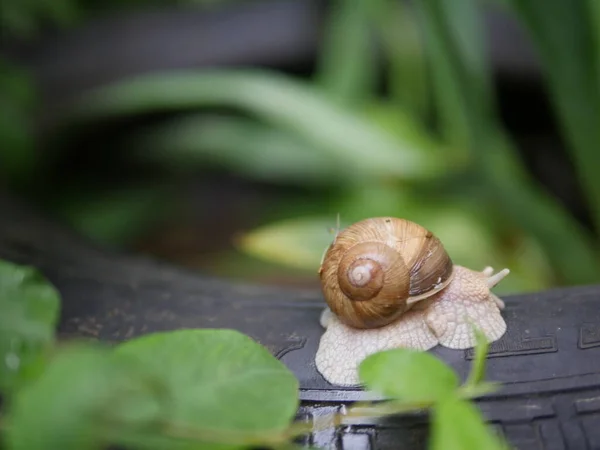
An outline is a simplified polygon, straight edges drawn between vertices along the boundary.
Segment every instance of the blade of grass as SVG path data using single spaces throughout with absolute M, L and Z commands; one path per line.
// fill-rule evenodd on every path
M 331 99 L 342 104 L 351 105 L 358 105 L 369 99 L 373 93 L 376 74 L 376 69 L 372 35 L 366 9 L 369 1 L 361 0 L 336 0 L 329 3 L 328 17 L 324 27 L 324 36 L 320 48 L 316 78 L 317 84 L 323 88 Z
M 37 95 L 29 73 L 11 64 L 0 58 L 0 145 L 2 149 L 0 153 L 0 177 L 5 179 L 10 186 L 24 188 L 29 186 L 37 168 L 37 163 L 34 137 L 31 117 L 37 100 Z
M 179 171 L 193 170 L 205 164 L 226 168 L 247 177 L 288 184 L 313 185 L 327 185 L 353 182 L 353 174 L 337 170 L 339 165 L 335 159 L 305 143 L 295 135 L 270 127 L 248 118 L 207 114 L 191 114 L 182 118 L 177 118 L 160 125 L 152 125 L 149 130 L 144 129 L 132 136 L 126 147 L 130 149 L 132 157 L 138 160 L 149 161 Z
M 508 137 L 502 129 L 495 115 L 492 94 L 488 82 L 481 80 L 488 76 L 477 64 L 468 66 L 475 58 L 465 48 L 469 42 L 482 40 L 481 35 L 475 33 L 468 37 L 459 38 L 455 30 L 457 20 L 450 17 L 454 14 L 464 14 L 467 3 L 470 8 L 476 9 L 476 2 L 464 0 L 459 9 L 453 9 L 457 2 L 448 0 L 428 0 L 416 3 L 422 19 L 437 90 L 437 103 L 442 111 L 442 120 L 447 121 L 446 129 L 453 127 L 461 128 L 459 133 L 452 134 L 450 138 L 469 149 L 476 163 L 474 167 L 481 181 L 482 188 L 488 191 L 489 201 L 498 204 L 514 222 L 540 240 L 553 264 L 567 283 L 587 283 L 597 281 L 600 265 L 595 255 L 593 242 L 578 223 L 556 202 L 529 178 L 519 161 Z M 476 17 L 475 13 L 468 13 L 467 17 Z
M 472 0 L 453 1 L 443 0 L 426 0 L 415 3 L 416 11 L 422 23 L 430 71 L 432 76 L 435 101 L 440 120 L 440 126 L 443 136 L 456 147 L 472 157 L 476 157 L 482 152 L 470 144 L 473 138 L 472 133 L 478 130 L 477 124 L 485 120 L 480 114 L 488 115 L 492 107 L 488 71 L 482 44 L 482 31 L 477 25 L 478 19 L 476 3 Z
M 592 28 L 594 44 L 594 49 L 596 68 L 597 82 L 600 90 L 600 3 L 596 0 L 588 0 L 587 4 L 589 12 L 589 16 L 591 23 Z
M 394 0 L 372 0 L 371 13 L 382 48 L 388 63 L 388 85 L 392 101 L 421 119 L 424 119 L 429 102 L 427 83 L 428 79 L 426 69 L 424 50 L 415 21 L 414 12 L 408 3 Z
M 171 72 L 164 74 L 154 74 L 131 79 L 101 88 L 90 93 L 58 120 L 64 120 L 66 124 L 72 125 L 91 120 L 147 113 L 153 111 L 181 111 L 200 108 L 221 107 L 235 108 L 264 121 L 271 126 L 295 133 L 308 144 L 337 159 L 341 171 L 353 172 L 356 179 L 381 178 L 426 179 L 437 176 L 454 168 L 441 151 L 429 151 L 416 145 L 413 141 L 383 131 L 360 116 L 332 102 L 309 84 L 267 71 L 245 70 L 211 69 L 213 70 Z
M 598 78 L 598 52 L 595 46 L 593 26 L 599 23 L 591 15 L 586 1 L 559 0 L 548 1 L 512 0 L 511 4 L 528 30 L 535 44 L 543 66 L 547 84 L 554 106 L 554 112 L 558 119 L 569 148 L 581 182 L 586 192 L 587 199 L 595 224 L 596 230 L 600 232 L 600 178 L 597 172 L 600 162 L 600 94 Z

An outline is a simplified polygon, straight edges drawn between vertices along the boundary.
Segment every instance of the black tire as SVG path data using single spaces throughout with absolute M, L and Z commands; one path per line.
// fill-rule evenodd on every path
M 319 315 L 324 305 L 321 293 L 238 284 L 203 276 L 147 259 L 113 253 L 95 247 L 83 239 L 32 212 L 12 199 L 0 196 L 0 257 L 19 263 L 35 265 L 53 282 L 62 295 L 63 306 L 59 332 L 62 337 L 89 337 L 116 342 L 154 331 L 205 327 L 234 328 L 251 336 L 267 347 L 291 369 L 300 380 L 302 404 L 299 417 L 320 416 L 363 397 L 363 391 L 328 385 L 315 370 L 314 356 L 322 330 L 319 324 Z M 482 398 L 478 403 L 488 420 L 518 449 L 577 450 L 600 449 L 600 285 L 554 290 L 535 294 L 505 297 L 508 332 L 500 341 L 492 345 L 488 362 L 487 379 L 504 383 L 500 392 Z M 305 441 L 324 448 L 353 449 L 421 449 L 427 446 L 428 421 L 426 416 L 413 415 L 376 422 L 365 420 L 356 425 L 315 433 Z M 464 379 L 471 366 L 471 352 L 435 348 L 432 352 L 450 364 Z

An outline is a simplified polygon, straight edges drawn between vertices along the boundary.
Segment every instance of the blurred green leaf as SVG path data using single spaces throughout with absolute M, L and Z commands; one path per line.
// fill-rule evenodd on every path
M 600 129 L 598 125 L 600 121 L 600 61 L 593 28 L 598 22 L 587 1 L 556 0 L 549 2 L 538 2 L 526 0 L 512 0 L 512 4 L 532 36 L 544 68 L 545 78 L 553 100 L 554 110 L 559 120 L 568 143 L 594 219 L 597 230 L 600 230 L 600 178 L 597 173 L 597 169 L 600 165 Z
M 507 446 L 492 432 L 475 406 L 469 402 L 452 396 L 445 398 L 433 408 L 432 433 L 429 448 L 433 450 L 508 450 Z
M 403 140 L 383 132 L 354 113 L 330 101 L 310 85 L 287 77 L 264 71 L 214 69 L 213 70 L 174 72 L 150 75 L 129 80 L 96 90 L 85 97 L 71 112 L 70 119 L 75 122 L 162 110 L 181 110 L 204 107 L 233 107 L 256 116 L 271 126 L 295 133 L 309 145 L 322 151 L 339 161 L 340 170 L 352 172 L 357 180 L 379 177 L 399 177 L 407 179 L 429 179 L 447 171 L 447 163 L 442 152 L 430 152 L 417 146 L 408 139 Z
M 305 270 L 317 271 L 324 251 L 331 243 L 333 239 L 333 231 L 337 225 L 334 216 L 330 219 L 319 217 L 304 218 L 283 220 L 263 226 L 242 235 L 237 240 L 237 245 L 241 250 L 258 258 Z
M 10 64 L 0 58 L 0 148 L 0 176 L 5 177 L 11 184 L 16 182 L 20 185 L 31 177 L 36 162 L 35 145 L 31 121 L 33 108 L 36 99 L 32 83 L 28 72 L 16 66 Z
M 142 365 L 146 371 L 161 380 L 166 386 L 170 401 L 168 416 L 170 422 L 191 426 L 195 425 L 208 430 L 236 433 L 245 431 L 269 433 L 285 430 L 293 419 L 298 405 L 298 381 L 285 365 L 269 353 L 267 349 L 239 331 L 224 329 L 191 329 L 156 333 L 137 338 L 119 345 L 116 349 L 116 353 Z
M 479 67 L 472 54 L 474 47 L 467 50 L 461 42 L 481 40 L 480 34 L 474 33 L 468 39 L 464 33 L 472 27 L 466 25 L 457 31 L 459 21 L 467 17 L 474 17 L 475 13 L 466 13 L 462 19 L 450 17 L 468 8 L 477 8 L 473 0 L 462 1 L 460 10 L 451 8 L 455 3 L 448 0 L 433 0 L 416 3 L 427 37 L 427 46 L 431 61 L 436 66 L 437 101 L 441 110 L 447 111 L 448 117 L 456 116 L 458 121 L 450 126 L 462 131 L 452 138 L 469 148 L 476 162 L 473 169 L 479 178 L 481 188 L 485 189 L 488 199 L 508 214 L 514 222 L 533 236 L 540 240 L 553 264 L 568 283 L 587 283 L 597 281 L 600 265 L 594 250 L 595 246 L 591 238 L 570 214 L 529 178 L 518 158 L 515 150 L 501 127 L 492 107 L 492 94 L 489 90 L 489 83 L 482 81 L 483 74 L 473 69 Z M 438 92 L 450 92 L 453 97 L 447 98 Z
M 511 270 L 510 276 L 505 279 L 501 284 L 494 288 L 494 292 L 499 295 L 506 294 L 537 292 L 554 287 L 556 284 L 556 275 L 548 259 L 548 255 L 541 246 L 539 241 L 528 235 L 523 234 L 518 235 L 516 231 L 513 233 L 514 241 L 513 245 L 508 246 L 506 261 L 502 264 L 494 262 L 493 267 L 499 267 L 503 265 Z
M 5 441 L 11 450 L 45 450 L 50 449 L 75 450 L 102 449 L 110 442 L 109 436 L 123 426 L 138 426 L 155 425 L 154 421 L 159 418 L 160 404 L 154 398 L 151 385 L 146 384 L 143 377 L 129 366 L 110 357 L 110 351 L 102 347 L 88 346 L 77 344 L 61 350 L 37 381 L 18 392 L 9 410 L 5 435 Z M 108 422 L 115 428 L 107 428 Z
M 40 378 L 17 393 L 9 411 L 5 441 L 12 450 L 31 450 L 52 448 L 85 450 L 106 448 L 110 444 L 123 444 L 127 447 L 143 450 L 240 449 L 259 445 L 264 442 L 281 441 L 298 408 L 298 382 L 292 373 L 264 347 L 236 330 L 182 330 L 146 335 L 118 345 L 114 350 L 93 344 L 73 344 L 60 350 Z
M 588 231 L 547 193 L 539 186 L 526 177 L 522 170 L 517 171 L 511 161 L 513 149 L 505 137 L 499 136 L 495 142 L 490 142 L 489 158 L 486 164 L 489 170 L 485 170 L 490 186 L 493 190 L 491 201 L 497 201 L 499 205 L 521 229 L 525 230 L 538 240 L 543 246 L 547 256 L 561 278 L 568 284 L 583 284 L 597 282 L 600 271 L 600 264 L 596 250 L 598 246 Z
M 508 257 L 479 216 L 460 203 L 454 203 L 408 196 L 396 186 L 366 185 L 359 188 L 346 190 L 346 195 L 337 202 L 332 202 L 331 211 L 339 211 L 342 229 L 357 221 L 370 217 L 389 216 L 401 217 L 419 223 L 434 232 L 444 243 L 446 249 L 457 264 L 481 269 L 487 265 L 498 266 L 506 265 Z M 329 218 L 322 216 L 280 220 L 261 227 L 246 234 L 239 240 L 240 248 L 245 252 L 259 258 L 301 269 L 316 270 L 325 249 L 333 239 L 332 229 L 336 228 L 336 220 L 334 215 Z
M 437 402 L 448 396 L 453 394 L 459 385 L 458 377 L 451 368 L 430 353 L 410 349 L 401 348 L 379 352 L 369 356 L 359 365 L 359 377 L 368 389 L 405 402 Z
M 394 0 L 370 0 L 370 10 L 375 26 L 375 30 L 379 38 L 387 65 L 387 83 L 392 101 L 397 106 L 411 112 L 415 119 L 424 119 L 426 114 L 429 101 L 428 81 L 429 77 L 426 66 L 425 56 L 422 43 L 413 9 L 408 3 Z
M 400 140 L 404 140 L 412 143 L 415 147 L 420 149 L 426 154 L 433 154 L 443 152 L 446 156 L 456 152 L 442 141 L 436 138 L 434 134 L 429 130 L 425 126 L 419 119 L 412 114 L 408 108 L 386 101 L 379 101 L 367 103 L 361 108 L 361 116 L 365 118 L 368 122 L 374 124 L 384 132 Z M 446 162 L 449 172 L 458 172 L 466 167 L 467 160 L 458 156 L 449 159 Z
M 240 281 L 246 281 L 252 283 L 275 282 L 281 285 L 289 281 L 295 285 L 302 285 L 306 282 L 314 285 L 318 280 L 314 266 L 300 268 L 279 264 L 275 261 L 262 258 L 234 249 L 222 251 L 210 254 L 208 258 L 203 254 L 196 259 L 192 256 L 185 261 L 186 265 L 210 275 Z
M 551 287 L 554 274 L 545 253 L 536 240 L 513 229 L 495 228 L 496 216 L 483 208 L 481 203 L 451 196 L 441 197 L 432 197 L 395 184 L 367 184 L 355 187 L 346 187 L 339 197 L 327 198 L 318 215 L 304 216 L 291 205 L 286 218 L 274 217 L 271 222 L 245 234 L 238 241 L 240 250 L 249 255 L 271 263 L 301 270 L 314 271 L 318 266 L 323 253 L 333 238 L 333 230 L 336 226 L 335 213 L 339 213 L 342 229 L 353 223 L 370 217 L 393 216 L 408 219 L 425 226 L 439 237 L 455 263 L 474 269 L 480 270 L 489 265 L 496 268 L 509 267 L 512 275 L 494 290 L 497 294 L 534 291 Z M 506 243 L 501 233 L 510 233 L 510 244 Z M 303 204 L 311 200 L 297 199 Z M 331 216 L 324 215 L 331 210 Z
M 491 106 L 491 94 L 483 45 L 484 41 L 479 18 L 478 0 L 433 0 L 416 3 L 416 10 L 423 26 L 427 53 L 433 81 L 434 92 L 442 129 L 445 138 L 462 158 L 458 150 L 476 157 L 485 151 L 471 145 L 473 129 L 476 123 L 484 122 Z
M 597 66 L 600 64 L 600 3 L 596 0 L 588 0 L 587 5 L 589 12 L 589 17 L 593 34 L 593 43 L 595 56 L 594 60 L 596 64 L 597 76 L 597 82 L 600 87 L 600 67 Z M 507 2 L 513 0 L 506 0 Z
M 506 264 L 507 256 L 501 244 L 495 237 L 495 233 L 485 221 L 485 216 L 479 205 L 471 206 L 457 198 L 447 198 L 431 197 L 410 191 L 399 186 L 366 185 L 352 190 L 347 189 L 345 198 L 340 201 L 336 209 L 340 214 L 344 224 L 349 224 L 369 217 L 392 216 L 407 219 L 425 226 L 440 238 L 455 263 L 474 268 L 482 268 L 487 265 L 498 266 Z
M 327 18 L 324 28 L 324 36 L 319 48 L 319 55 L 316 73 L 316 82 L 319 88 L 323 88 L 327 96 L 337 103 L 354 106 L 359 105 L 374 94 L 374 90 L 376 78 L 376 69 L 371 28 L 368 18 L 367 9 L 369 5 L 369 0 L 335 0 L 328 3 Z
M 377 183 L 346 187 L 337 198 L 329 199 L 329 209 L 333 221 L 335 214 L 339 213 L 344 227 L 360 220 L 372 217 L 401 215 L 401 217 L 409 218 L 415 212 L 413 208 L 427 207 L 426 203 L 420 206 L 416 205 L 416 201 L 411 190 L 401 184 L 391 183 L 385 184 Z
M 173 206 L 172 193 L 157 182 L 153 185 L 140 185 L 127 187 L 115 186 L 106 190 L 88 189 L 79 185 L 79 191 L 61 192 L 53 206 L 55 214 L 79 232 L 101 243 L 111 245 L 123 245 L 130 244 L 134 238 L 150 228 L 154 224 L 167 217 Z
M 59 295 L 55 289 L 36 269 L 0 260 L 0 391 L 6 393 L 19 387 L 37 376 L 43 367 L 47 353 L 54 343 L 54 328 L 58 319 L 60 304 Z
M 49 22 L 58 25 L 64 25 L 72 23 L 76 16 L 79 6 L 76 1 L 70 0 L 57 0 L 49 1 L 27 0 L 3 0 L 0 4 L 0 25 L 4 32 L 23 38 L 32 38 L 39 32 L 41 28 Z
M 305 143 L 295 135 L 278 130 L 247 118 L 195 114 L 157 126 L 153 126 L 151 130 L 145 130 L 132 138 L 128 148 L 133 148 L 131 156 L 139 160 L 158 162 L 163 166 L 178 170 L 194 171 L 207 164 L 228 169 L 255 179 L 273 181 L 286 184 L 293 183 L 305 186 L 310 184 L 329 185 L 345 181 L 352 182 L 353 174 L 339 170 L 339 163 L 329 155 L 318 150 Z

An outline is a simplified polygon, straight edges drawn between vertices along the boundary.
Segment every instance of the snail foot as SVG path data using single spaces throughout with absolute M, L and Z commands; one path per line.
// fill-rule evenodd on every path
M 396 321 L 380 328 L 370 329 L 355 329 L 344 324 L 333 314 L 325 310 L 320 317 L 327 316 L 326 330 L 321 337 L 315 360 L 317 370 L 329 383 L 340 386 L 357 386 L 361 384 L 358 375 L 358 369 L 361 362 L 370 355 L 382 351 L 401 347 L 427 351 L 438 344 L 438 340 L 425 321 L 424 311 L 409 311 Z

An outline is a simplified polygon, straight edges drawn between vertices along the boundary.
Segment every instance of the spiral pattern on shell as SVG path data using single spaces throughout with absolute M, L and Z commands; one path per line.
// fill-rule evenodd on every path
M 437 293 L 451 281 L 453 263 L 438 238 L 425 228 L 411 221 L 389 217 L 381 217 L 360 221 L 341 231 L 327 251 L 320 269 L 321 286 L 328 306 L 341 321 L 354 328 L 376 328 L 389 324 L 409 309 L 416 302 Z

